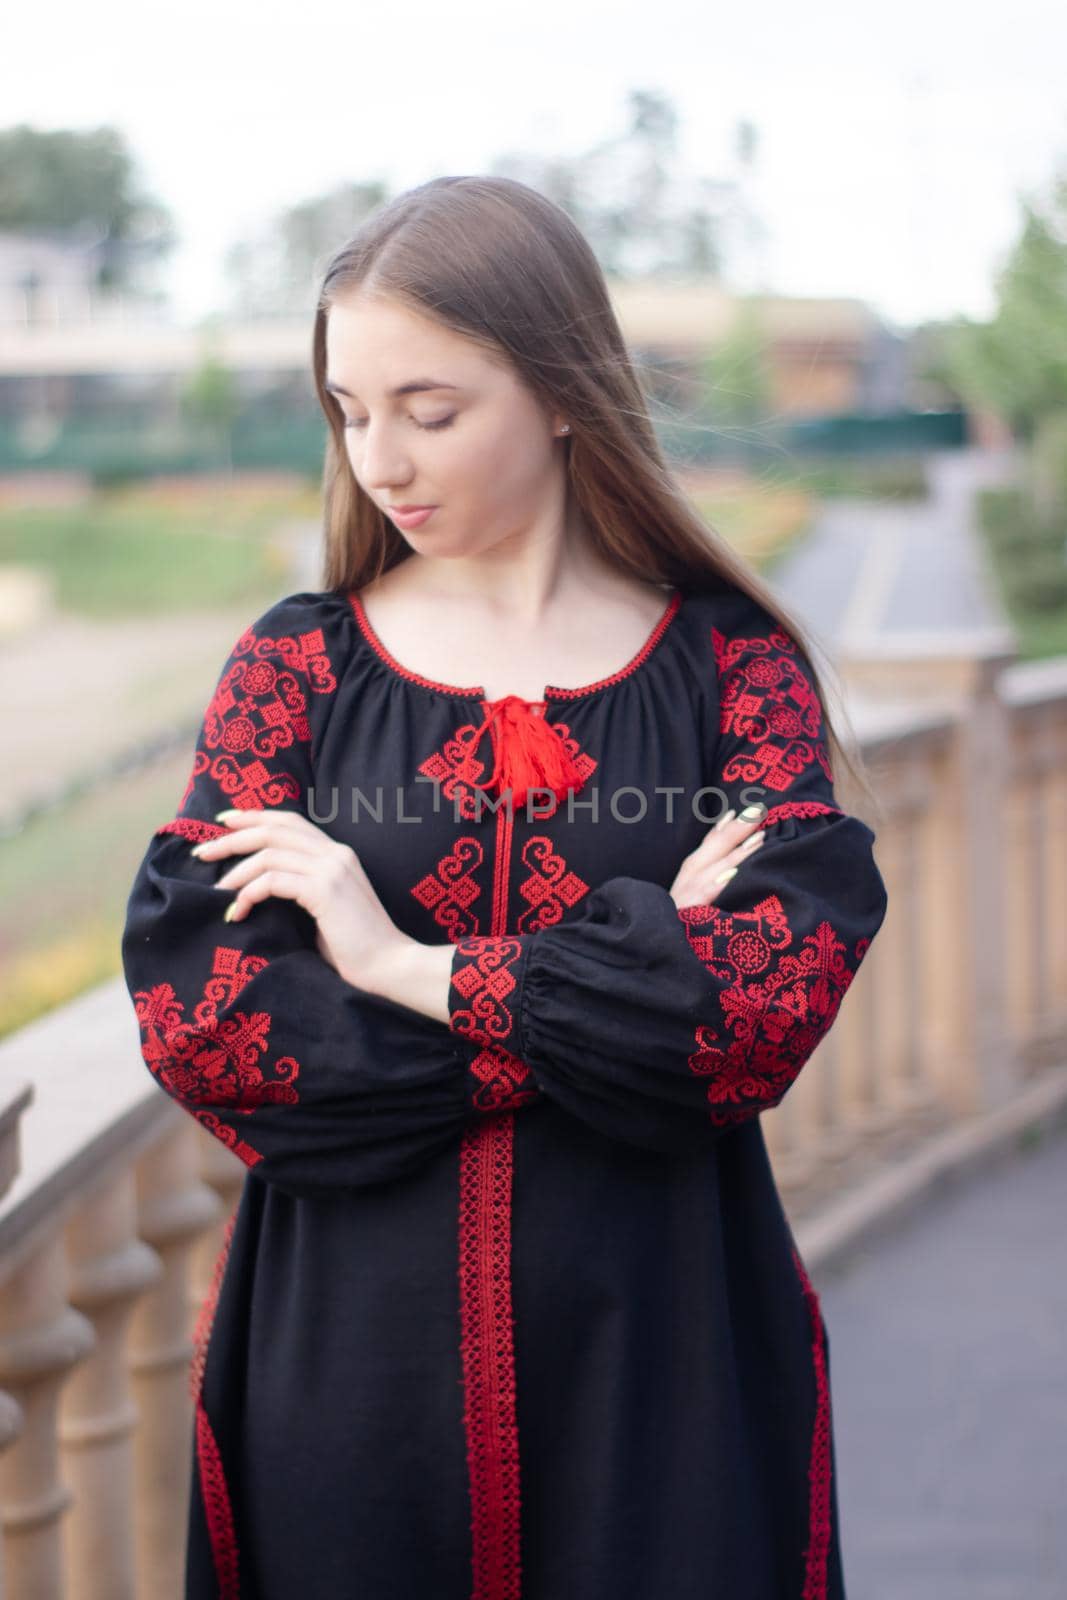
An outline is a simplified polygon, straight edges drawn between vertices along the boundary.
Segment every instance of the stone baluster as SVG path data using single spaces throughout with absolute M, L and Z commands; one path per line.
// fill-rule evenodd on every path
M 140 1414 L 135 1453 L 137 1488 L 135 1515 L 137 1594 L 157 1600 L 178 1600 L 182 1585 L 192 1446 L 192 1410 L 189 1383 L 192 1348 L 189 1312 L 191 1259 L 219 1214 L 219 1198 L 199 1177 L 198 1127 L 184 1112 L 176 1111 L 176 1119 L 167 1136 L 147 1150 L 138 1162 L 136 1176 L 141 1236 L 162 1258 L 162 1277 L 137 1304 L 128 1343 L 132 1387 Z

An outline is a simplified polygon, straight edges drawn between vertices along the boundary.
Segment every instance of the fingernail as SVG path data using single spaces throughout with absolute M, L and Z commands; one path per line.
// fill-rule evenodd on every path
M 768 809 L 763 803 L 756 803 L 756 804 L 748 806 L 740 813 L 740 820 L 755 820 L 764 815 Z
M 762 843 L 765 838 L 765 830 L 761 830 L 751 835 L 743 843 L 742 848 L 750 848 L 757 847 Z
M 237 901 L 233 899 L 224 913 L 224 919 L 228 922 L 232 921 L 236 910 Z
M 714 825 L 713 831 L 722 829 L 735 815 L 735 809 L 731 808 L 725 812 Z
M 235 809 L 229 809 L 218 812 L 215 817 L 216 822 L 228 822 L 239 816 L 239 810 Z
M 202 852 L 202 844 L 197 844 L 191 847 L 190 853 L 195 856 L 200 856 Z
M 718 886 L 725 883 L 735 875 L 738 869 L 735 867 L 730 867 L 716 878 L 715 882 Z

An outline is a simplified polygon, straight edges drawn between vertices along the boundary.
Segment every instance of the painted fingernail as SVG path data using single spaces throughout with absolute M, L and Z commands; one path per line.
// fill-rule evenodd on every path
M 742 848 L 751 848 L 758 847 L 765 840 L 765 830 L 761 830 L 751 836 L 743 842 Z
M 763 816 L 767 812 L 767 807 L 761 803 L 756 803 L 745 808 L 740 814 L 740 820 L 748 821 L 757 819 Z
M 721 830 L 735 815 L 735 809 L 731 808 L 724 813 L 717 821 L 714 825 L 713 831 Z
M 738 869 L 735 867 L 730 867 L 716 878 L 715 882 L 718 886 L 725 883 L 735 875 Z
M 237 901 L 233 899 L 224 913 L 224 919 L 228 922 L 232 921 L 236 911 Z
M 240 814 L 239 810 L 235 809 L 229 809 L 218 812 L 215 817 L 215 821 L 224 823 L 236 819 Z
M 204 844 L 200 843 L 191 847 L 190 853 L 195 856 L 201 856 Z

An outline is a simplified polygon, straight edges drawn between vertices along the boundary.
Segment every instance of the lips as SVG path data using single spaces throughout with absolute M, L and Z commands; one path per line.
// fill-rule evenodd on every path
M 426 521 L 437 507 L 431 506 L 418 507 L 406 509 L 392 506 L 386 508 L 389 514 L 398 525 L 404 528 L 415 528 Z

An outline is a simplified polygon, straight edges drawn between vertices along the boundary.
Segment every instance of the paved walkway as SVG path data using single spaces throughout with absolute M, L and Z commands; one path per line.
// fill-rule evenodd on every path
M 777 568 L 772 585 L 833 651 L 850 640 L 861 643 L 877 632 L 939 631 L 1003 625 L 1003 616 L 973 523 L 972 495 L 978 486 L 1002 482 L 1012 471 L 1011 456 L 973 450 L 938 453 L 925 460 L 930 496 L 925 500 L 873 501 L 857 497 L 824 501 L 810 534 Z
M 829 1332 L 844 1563 L 848 1600 L 1063 1600 L 1067 1593 L 1067 1132 L 1057 1132 L 979 1180 L 940 1197 L 841 1275 L 817 1283 Z

